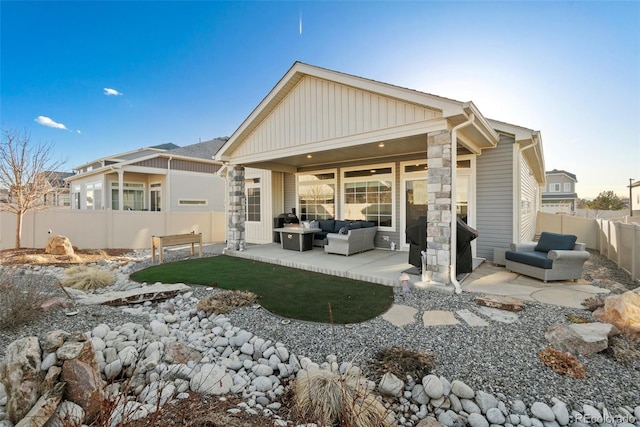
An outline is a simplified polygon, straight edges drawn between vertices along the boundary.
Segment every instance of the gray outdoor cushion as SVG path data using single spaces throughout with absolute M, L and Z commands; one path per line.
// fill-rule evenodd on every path
M 573 250 L 575 244 L 577 240 L 577 236 L 573 235 L 563 234 L 559 234 L 547 232 L 542 232 L 539 241 L 535 248 L 535 251 L 544 252 L 548 252 L 551 250 Z

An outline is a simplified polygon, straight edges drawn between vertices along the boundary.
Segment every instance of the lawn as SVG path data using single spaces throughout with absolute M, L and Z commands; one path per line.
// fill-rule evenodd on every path
M 139 271 L 131 275 L 131 279 L 140 282 L 184 283 L 194 285 L 212 286 L 232 290 L 248 290 L 258 295 L 262 306 L 273 313 L 287 318 L 326 323 L 346 324 L 366 321 L 388 310 L 393 302 L 393 289 L 387 286 L 365 282 L 228 256 L 208 257 L 158 265 Z

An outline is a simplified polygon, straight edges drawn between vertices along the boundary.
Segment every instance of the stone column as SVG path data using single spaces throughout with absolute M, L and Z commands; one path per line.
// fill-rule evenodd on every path
M 427 246 L 427 280 L 444 284 L 450 284 L 450 264 L 452 214 L 451 210 L 452 192 L 451 135 L 449 131 L 439 131 L 427 135 L 428 181 Z
M 229 165 L 227 171 L 227 177 L 229 192 L 227 212 L 227 249 L 234 250 L 244 250 L 245 244 L 245 227 L 246 207 L 245 184 L 245 170 L 243 166 L 239 165 Z

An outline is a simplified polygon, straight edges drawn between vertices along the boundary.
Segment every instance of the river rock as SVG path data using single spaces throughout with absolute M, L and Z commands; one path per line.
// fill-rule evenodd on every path
M 595 323 L 573 324 L 562 324 L 556 323 L 550 326 L 544 336 L 555 349 L 575 354 L 590 355 L 605 350 L 608 346 L 608 341 L 609 337 L 619 333 L 613 325 L 605 323 L 593 322 Z
M 424 388 L 425 393 L 432 399 L 438 399 L 444 395 L 444 386 L 439 378 L 435 375 L 430 374 L 422 378 L 422 384 Z
M 388 396 L 392 396 L 397 397 L 401 395 L 404 388 L 404 382 L 391 372 L 386 372 L 382 377 L 379 383 L 378 389 L 382 395 Z
M 482 415 L 477 413 L 473 413 L 468 416 L 467 421 L 470 427 L 489 427 L 489 423 L 486 418 Z
M 222 368 L 215 366 L 208 365 L 207 367 L 203 367 L 200 372 L 194 374 L 190 381 L 190 388 L 192 392 L 214 395 L 221 395 L 229 393 L 230 389 L 233 384 L 233 378 Z
M 482 413 L 486 414 L 489 409 L 498 407 L 498 402 L 497 398 L 490 394 L 482 391 L 477 391 L 476 393 L 475 400 Z
M 463 382 L 459 380 L 454 380 L 451 384 L 451 393 L 462 399 L 473 399 L 475 395 L 473 389 Z

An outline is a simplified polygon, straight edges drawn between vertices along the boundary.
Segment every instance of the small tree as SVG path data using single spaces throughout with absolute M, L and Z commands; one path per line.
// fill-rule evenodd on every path
M 621 210 L 625 208 L 625 206 L 620 197 L 616 195 L 613 191 L 603 191 L 593 200 L 588 203 L 588 208 L 596 210 L 615 210 L 613 211 Z
M 7 199 L 0 203 L 0 211 L 5 211 L 15 213 L 17 217 L 15 240 L 15 248 L 19 248 L 21 243 L 22 223 L 23 215 L 30 210 L 41 210 L 47 207 L 44 201 L 45 195 L 54 191 L 50 183 L 56 175 L 55 170 L 61 167 L 65 162 L 51 162 L 51 146 L 45 143 L 37 144 L 32 144 L 30 134 L 26 132 L 19 132 L 12 130 L 2 130 L 2 140 L 0 144 L 0 187 L 6 190 L 8 194 Z

